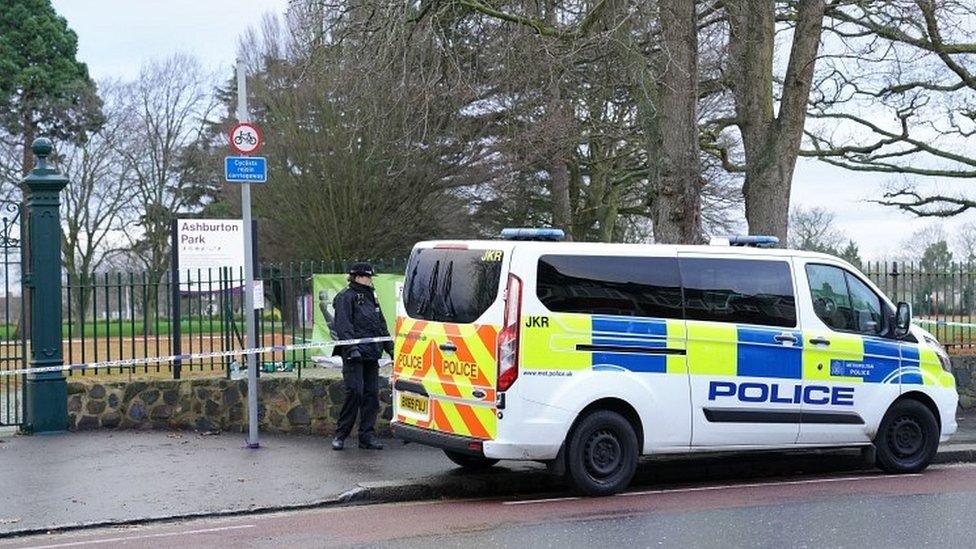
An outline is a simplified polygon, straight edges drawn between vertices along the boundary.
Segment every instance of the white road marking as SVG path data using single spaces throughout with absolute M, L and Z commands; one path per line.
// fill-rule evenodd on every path
M 833 477 L 787 481 L 778 481 L 731 484 L 683 488 L 648 490 L 616 494 L 617 497 L 678 493 L 710 491 L 769 486 L 778 486 L 812 484 L 846 481 L 857 481 L 878 479 L 916 477 L 922 476 L 922 472 L 913 474 L 873 475 L 844 477 Z M 502 502 L 503 505 L 519 505 L 578 500 L 581 497 L 562 497 L 554 498 Z
M 569 497 L 562 497 L 542 499 L 529 500 L 511 501 L 505 501 L 501 503 L 504 505 L 517 505 L 530 504 L 543 503 L 578 500 L 582 498 L 575 496 L 571 496 Z
M 672 489 L 664 489 L 621 493 L 616 496 L 631 496 L 674 493 L 709 491 L 768 486 L 778 486 L 812 484 L 846 481 L 858 481 L 891 478 L 901 478 L 922 476 L 921 472 L 913 474 L 873 475 L 848 477 L 834 477 L 788 481 L 781 481 L 735 484 L 696 487 Z
M 234 530 L 249 529 L 257 526 L 252 524 L 247 525 L 229 526 L 176 532 L 138 535 L 131 536 L 97 539 L 56 544 L 37 546 L 30 546 L 31 549 L 50 549 L 66 547 L 124 542 L 143 539 L 183 536 L 189 535 L 220 532 Z

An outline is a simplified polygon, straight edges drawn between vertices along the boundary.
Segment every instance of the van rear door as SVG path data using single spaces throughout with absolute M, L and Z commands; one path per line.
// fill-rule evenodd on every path
M 408 262 L 401 301 L 405 314 L 397 317 L 395 338 L 394 391 L 394 411 L 398 422 L 445 433 L 487 440 L 495 438 L 497 430 L 496 416 L 497 340 L 503 317 L 502 278 L 506 272 L 512 245 L 504 242 L 438 244 L 422 243 L 415 247 Z

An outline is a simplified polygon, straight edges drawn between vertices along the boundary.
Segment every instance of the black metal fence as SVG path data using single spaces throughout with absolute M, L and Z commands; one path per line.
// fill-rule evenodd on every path
M 976 328 L 968 324 L 976 323 L 976 264 L 970 263 L 950 262 L 934 265 L 918 262 L 870 262 L 864 264 L 862 270 L 883 291 L 895 302 L 904 301 L 912 304 L 915 321 L 934 335 L 947 347 L 957 349 L 976 347 Z
M 89 363 L 126 359 L 224 351 L 244 348 L 244 278 L 242 269 L 215 269 L 207 271 L 180 271 L 178 292 L 169 273 L 153 276 L 149 273 L 104 273 L 89 277 L 66 277 L 64 284 L 64 359 L 67 364 Z M 344 273 L 348 263 L 323 261 L 262 264 L 256 271 L 255 278 L 262 282 L 265 306 L 259 313 L 257 325 L 257 346 L 269 346 L 307 342 L 311 339 L 313 322 L 312 278 L 314 274 Z M 70 375 L 129 376 L 152 377 L 231 375 L 234 359 L 211 357 L 203 359 L 119 367 L 75 370 Z M 258 358 L 264 370 L 296 370 L 299 375 L 315 353 L 307 350 L 269 353 Z M 373 260 L 374 269 L 382 273 L 403 273 L 403 260 Z M 173 299 L 179 299 L 179 319 L 173 317 Z

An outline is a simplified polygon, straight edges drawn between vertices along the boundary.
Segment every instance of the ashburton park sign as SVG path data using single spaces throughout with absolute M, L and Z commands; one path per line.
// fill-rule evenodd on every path
M 237 282 L 234 286 L 243 286 L 241 271 L 244 265 L 244 224 L 242 220 L 234 219 L 177 219 L 174 245 L 177 249 L 181 285 L 184 291 L 190 291 L 191 286 L 196 291 L 206 290 L 205 286 L 212 280 L 216 286 L 217 281 L 221 280 L 221 269 L 230 269 L 230 279 Z

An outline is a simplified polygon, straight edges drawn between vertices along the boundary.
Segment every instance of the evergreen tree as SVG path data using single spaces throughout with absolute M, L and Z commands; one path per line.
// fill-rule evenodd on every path
M 859 249 L 856 243 L 853 239 L 849 239 L 847 244 L 838 254 L 841 258 L 848 262 L 860 270 L 862 267 L 862 259 L 859 253 Z
M 929 314 L 943 314 L 948 312 L 948 308 L 954 302 L 954 297 L 949 294 L 950 282 L 952 278 L 953 266 L 953 255 L 944 239 L 931 244 L 925 249 L 920 262 L 920 267 L 922 274 L 922 281 L 918 289 L 918 297 L 920 301 L 926 304 L 925 309 Z
M 7 146 L 14 147 L 18 144 L 23 147 L 20 170 L 24 174 L 34 165 L 29 146 L 36 137 L 42 135 L 58 140 L 83 141 L 86 132 L 97 128 L 101 123 L 100 102 L 85 64 L 77 61 L 77 35 L 69 28 L 65 19 L 56 13 L 49 0 L 4 0 L 0 15 L 0 128 L 7 134 L 3 140 Z

